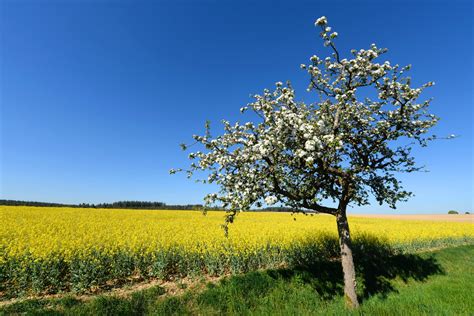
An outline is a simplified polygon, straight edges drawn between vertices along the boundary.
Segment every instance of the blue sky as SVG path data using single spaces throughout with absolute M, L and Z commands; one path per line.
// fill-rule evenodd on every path
M 87 202 L 91 203 L 131 200 L 163 201 L 170 204 L 199 203 L 212 188 L 187 180 L 184 175 L 168 175 L 169 168 L 187 166 L 187 155 L 180 150 L 179 143 L 191 141 L 191 135 L 202 133 L 205 119 L 217 128 L 221 119 L 244 120 L 238 109 L 252 100 L 248 97 L 279 81 L 292 80 L 301 98 L 307 100 L 316 97 L 305 92 L 308 76 L 298 67 L 314 54 L 324 58 L 329 52 L 323 46 L 313 25 L 315 19 L 322 15 L 328 16 L 329 24 L 339 33 L 338 48 L 346 55 L 351 48 L 368 48 L 371 43 L 390 48 L 386 58 L 393 63 L 413 65 L 411 75 L 417 85 L 430 80 L 437 83 L 424 97 L 434 97 L 431 111 L 442 118 L 435 132 L 441 135 L 460 134 L 455 140 L 437 142 L 415 152 L 419 163 L 426 165 L 430 172 L 402 175 L 403 182 L 416 196 L 393 212 L 387 206 L 371 205 L 351 212 L 445 213 L 450 209 L 472 212 L 473 202 L 473 77 L 473 6 L 468 1 L 384 2 L 335 2 L 261 1 L 257 3 L 236 1 L 64 1 L 2 1 L 0 22 L 1 36 L 1 198 L 71 203 Z

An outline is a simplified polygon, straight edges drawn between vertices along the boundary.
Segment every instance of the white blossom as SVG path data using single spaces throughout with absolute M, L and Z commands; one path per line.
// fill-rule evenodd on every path
M 316 145 L 314 140 L 309 140 L 305 142 L 305 149 L 308 151 L 314 151 L 315 149 L 315 145 Z
M 327 23 L 327 18 L 324 16 L 323 16 L 319 18 L 315 21 L 315 26 L 317 26 L 326 25 Z
M 276 203 L 278 200 L 278 198 L 274 196 L 267 196 L 265 199 L 265 203 L 268 205 L 272 205 Z
M 296 156 L 300 158 L 304 157 L 306 155 L 306 151 L 299 149 L 296 151 Z

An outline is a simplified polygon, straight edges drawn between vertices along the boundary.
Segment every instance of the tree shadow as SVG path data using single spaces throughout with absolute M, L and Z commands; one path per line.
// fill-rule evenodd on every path
M 375 295 L 385 297 L 391 292 L 398 292 L 393 284 L 394 279 L 407 283 L 409 280 L 422 281 L 433 275 L 444 274 L 444 270 L 433 255 L 423 255 L 402 253 L 379 239 L 366 235 L 355 240 L 353 244 L 354 261 L 356 269 L 358 293 L 361 301 Z M 336 296 L 343 294 L 343 276 L 341 264 L 339 258 L 339 248 L 337 239 L 328 237 L 312 248 L 300 249 L 292 254 L 292 258 L 288 268 L 265 271 L 268 275 L 275 279 L 281 279 L 290 280 L 296 277 L 301 281 L 312 286 L 322 299 L 330 300 Z
M 446 273 L 433 255 L 424 255 L 404 253 L 395 250 L 390 246 L 373 237 L 368 236 L 358 239 L 354 246 L 355 263 L 357 267 L 356 272 L 363 280 L 363 294 L 362 298 L 365 299 L 373 295 L 379 295 L 385 298 L 389 292 L 397 292 L 390 280 L 399 279 L 406 283 L 410 280 L 420 281 L 424 281 L 429 277 L 433 275 Z
M 222 314 L 250 314 L 254 311 L 267 305 L 273 308 L 283 300 L 291 300 L 297 297 L 295 303 L 313 299 L 306 296 L 313 291 L 319 293 L 313 297 L 318 300 L 330 301 L 343 295 L 343 276 L 341 263 L 339 259 L 339 247 L 337 239 L 328 236 L 296 247 L 285 257 L 288 261 L 286 268 L 255 271 L 229 277 L 222 280 L 216 284 L 208 284 L 208 288 L 197 296 L 197 305 L 210 307 Z M 375 295 L 383 298 L 392 292 L 397 292 L 396 285 L 410 280 L 423 281 L 433 275 L 444 273 L 442 268 L 433 255 L 425 254 L 405 254 L 392 248 L 389 244 L 371 236 L 363 236 L 356 239 L 353 245 L 354 258 L 358 284 L 357 289 L 359 298 L 361 302 Z

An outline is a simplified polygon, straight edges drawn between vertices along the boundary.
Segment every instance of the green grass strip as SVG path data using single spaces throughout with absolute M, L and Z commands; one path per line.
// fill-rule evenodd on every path
M 48 299 L 28 300 L 6 306 L 0 309 L 0 314 L 99 315 L 223 315 L 351 315 L 472 315 L 474 311 L 472 296 L 474 289 L 474 245 L 467 245 L 429 252 L 415 254 L 391 252 L 383 248 L 365 249 L 356 256 L 358 279 L 358 288 L 361 305 L 359 310 L 351 312 L 345 310 L 342 295 L 342 276 L 339 263 L 329 260 L 320 260 L 304 262 L 294 268 L 259 271 L 228 277 L 216 284 L 209 284 L 202 290 L 189 290 L 180 296 L 167 296 L 162 288 L 156 287 L 134 293 L 127 298 L 101 295 L 85 303 L 71 296 L 59 299 Z

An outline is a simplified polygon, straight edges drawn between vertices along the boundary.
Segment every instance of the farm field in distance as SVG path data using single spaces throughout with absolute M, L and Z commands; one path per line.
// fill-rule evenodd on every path
M 339 251 L 334 217 L 327 215 L 310 215 L 283 213 L 266 213 L 249 212 L 239 214 L 235 223 L 230 226 L 228 239 L 224 235 L 222 228 L 224 212 L 211 211 L 205 216 L 199 211 L 130 210 L 122 209 L 89 209 L 50 207 L 0 206 L 0 217 L 5 225 L 0 226 L 0 278 L 2 299 L 65 292 L 85 292 L 114 287 L 139 281 L 158 279 L 176 280 L 188 276 L 219 276 L 247 272 L 255 270 L 297 266 L 309 258 L 337 258 Z M 369 249 L 389 249 L 395 253 L 411 253 L 423 250 L 467 244 L 471 244 L 474 239 L 473 222 L 460 222 L 413 220 L 399 220 L 370 217 L 352 216 L 350 220 L 355 247 L 363 253 Z
M 391 219 L 402 220 L 421 220 L 434 221 L 457 222 L 465 222 L 469 223 L 474 224 L 474 214 L 356 214 L 352 216 L 358 217 L 373 218 Z

